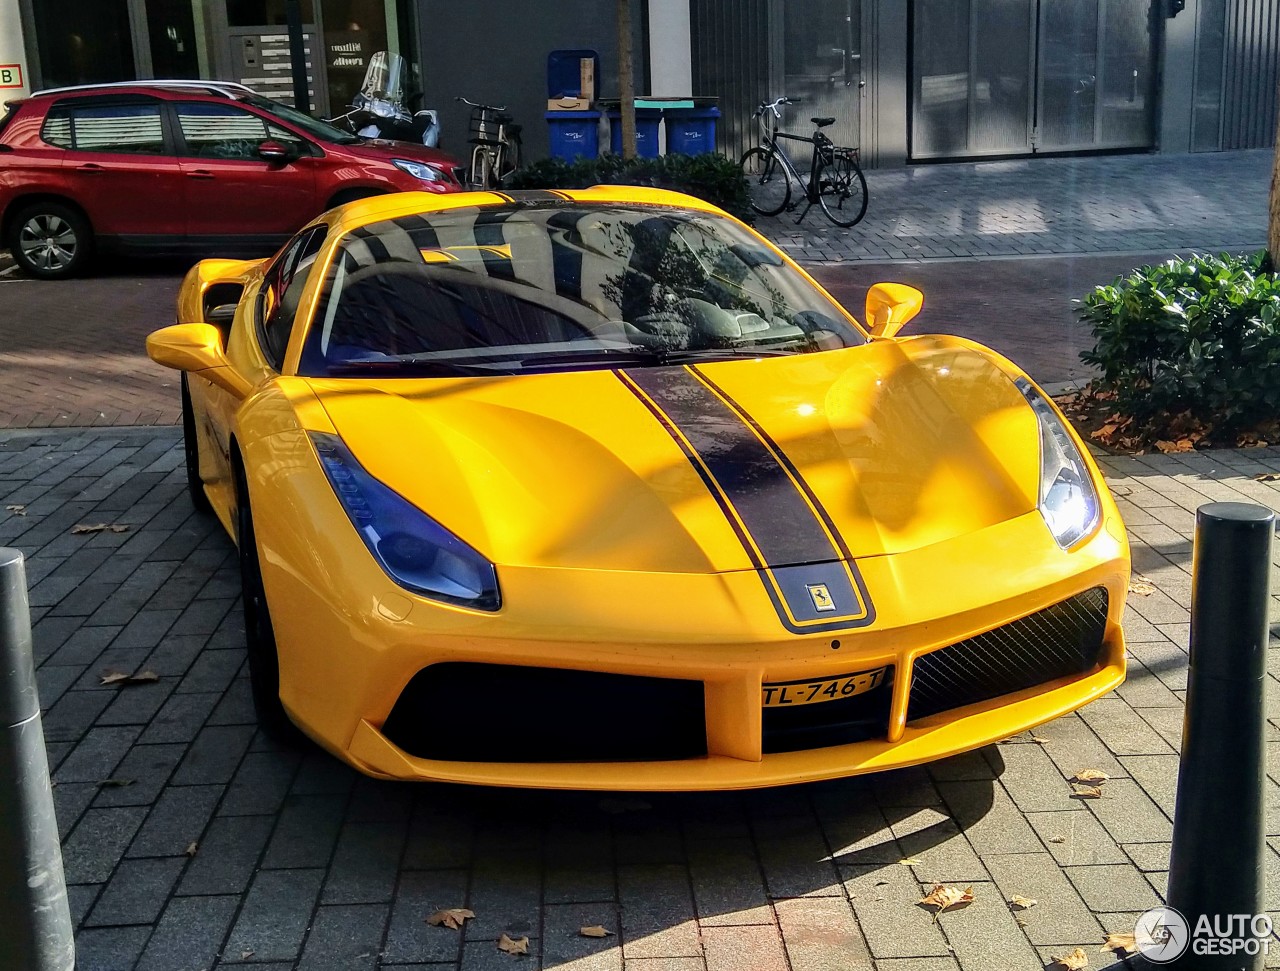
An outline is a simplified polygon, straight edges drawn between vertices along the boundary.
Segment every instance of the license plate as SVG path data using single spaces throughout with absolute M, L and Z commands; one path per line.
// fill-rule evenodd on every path
M 871 691 L 884 684 L 887 667 L 877 669 L 836 678 L 805 682 L 767 683 L 763 685 L 763 708 L 814 704 L 845 699 Z

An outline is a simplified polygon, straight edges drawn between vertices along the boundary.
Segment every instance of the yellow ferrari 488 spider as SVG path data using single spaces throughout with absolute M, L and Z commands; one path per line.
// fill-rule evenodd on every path
M 382 196 L 329 211 L 269 261 L 202 261 L 181 287 L 178 323 L 147 339 L 152 359 L 182 371 L 187 470 L 194 502 L 213 511 L 239 546 L 251 679 L 260 720 L 270 728 L 292 725 L 370 776 L 542 787 L 679 790 L 754 787 L 842 776 L 928 761 L 999 740 L 1080 707 L 1123 681 L 1124 647 L 1120 623 L 1130 566 L 1125 530 L 1097 467 L 1055 407 L 1014 364 L 956 336 L 895 336 L 922 305 L 919 291 L 887 283 L 871 288 L 862 325 L 772 244 L 703 201 L 657 190 L 603 186 L 586 191 Z

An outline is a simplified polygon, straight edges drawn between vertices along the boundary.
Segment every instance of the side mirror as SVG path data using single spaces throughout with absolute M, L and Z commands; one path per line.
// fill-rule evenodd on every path
M 293 157 L 293 153 L 282 143 L 273 139 L 269 139 L 260 143 L 257 150 L 258 156 L 263 160 L 272 164 L 282 164 L 287 162 Z
M 873 336 L 887 338 L 896 335 L 922 308 L 924 296 L 918 289 L 907 285 L 895 283 L 878 283 L 870 288 L 866 296 L 865 323 Z
M 190 323 L 170 326 L 154 332 L 146 338 L 147 356 L 162 366 L 196 374 L 207 379 L 238 398 L 246 397 L 250 390 L 250 384 L 232 368 L 225 355 L 222 337 L 216 327 L 207 323 Z

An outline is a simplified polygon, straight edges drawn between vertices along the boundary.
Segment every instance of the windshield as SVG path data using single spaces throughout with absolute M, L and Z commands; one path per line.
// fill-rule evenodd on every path
M 268 113 L 301 129 L 313 137 L 326 142 L 341 144 L 351 144 L 361 141 L 358 137 L 317 119 L 288 105 L 257 95 L 252 95 L 241 99 L 246 103 Z
M 370 99 L 377 100 L 383 99 L 401 103 L 404 99 L 404 80 L 406 72 L 406 61 L 398 54 L 386 51 L 378 51 L 371 56 L 360 92 Z
M 752 234 L 724 217 L 680 209 L 632 206 L 551 205 L 516 209 L 476 207 L 402 218 L 361 227 L 342 239 L 306 342 L 299 372 L 310 376 L 490 374 L 672 364 L 693 360 L 806 353 L 860 345 L 868 340 L 841 309 Z

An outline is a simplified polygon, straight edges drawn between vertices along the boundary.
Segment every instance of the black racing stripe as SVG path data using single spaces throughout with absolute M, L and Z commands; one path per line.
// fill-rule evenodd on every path
M 758 547 L 767 566 L 825 562 L 839 558 L 839 553 L 823 530 L 813 512 L 784 469 L 743 420 L 684 367 L 659 367 L 627 370 L 626 374 L 657 404 L 688 441 L 727 496 Z

